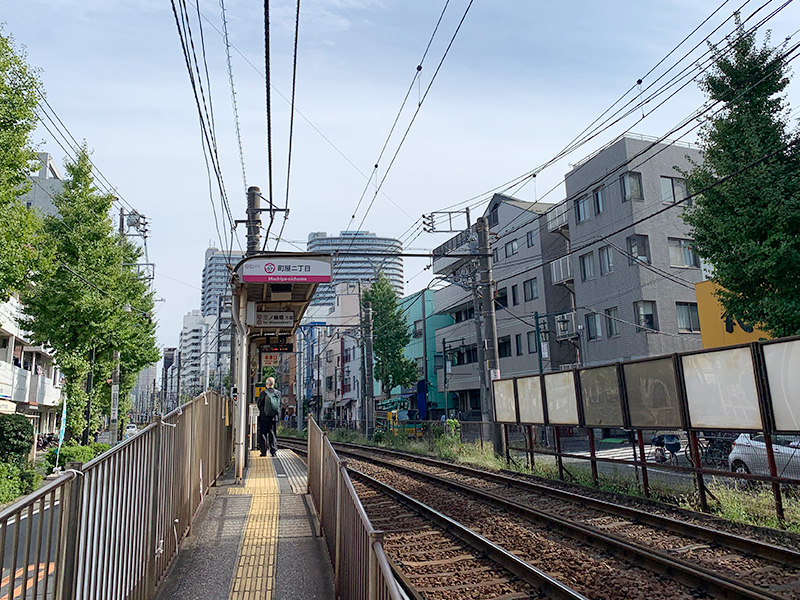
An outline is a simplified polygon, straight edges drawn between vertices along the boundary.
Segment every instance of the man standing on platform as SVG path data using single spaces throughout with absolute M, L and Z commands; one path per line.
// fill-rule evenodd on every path
M 279 392 L 274 386 L 276 380 L 272 377 L 267 377 L 265 384 L 266 388 L 262 391 L 257 400 L 257 406 L 259 411 L 258 422 L 258 439 L 260 452 L 260 456 L 266 456 L 268 446 L 271 456 L 275 456 L 277 448 L 276 433 L 276 424 L 280 409 L 281 397 Z

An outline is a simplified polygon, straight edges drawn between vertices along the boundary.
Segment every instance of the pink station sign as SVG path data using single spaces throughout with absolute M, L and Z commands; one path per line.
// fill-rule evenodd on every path
M 299 283 L 330 283 L 332 272 L 332 264 L 331 259 L 322 257 L 282 257 L 276 256 L 265 258 L 253 258 L 246 261 L 240 268 L 240 273 L 243 282 Z

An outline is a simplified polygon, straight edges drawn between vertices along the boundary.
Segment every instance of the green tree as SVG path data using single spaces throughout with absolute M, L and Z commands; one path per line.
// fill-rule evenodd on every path
M 44 236 L 55 257 L 52 271 L 41 277 L 22 296 L 25 312 L 23 326 L 30 332 L 35 343 L 46 343 L 53 348 L 55 358 L 66 378 L 65 393 L 67 400 L 67 430 L 74 436 L 80 434 L 86 425 L 84 413 L 89 399 L 85 390 L 86 379 L 91 368 L 95 384 L 92 396 L 92 431 L 97 430 L 101 414 L 109 412 L 111 390 L 108 384 L 114 366 L 113 351 L 120 351 L 120 412 L 126 410 L 123 404 L 134 384 L 137 373 L 147 365 L 158 360 L 158 351 L 155 344 L 155 326 L 152 321 L 153 295 L 146 282 L 138 276 L 133 266 L 139 259 L 140 251 L 124 237 L 115 234 L 110 214 L 114 197 L 97 191 L 93 183 L 88 149 L 83 145 L 76 160 L 65 164 L 67 176 L 63 190 L 53 199 L 60 216 L 47 216 L 44 221 Z
M 31 274 L 46 267 L 39 232 L 41 223 L 37 215 L 19 202 L 19 198 L 30 190 L 29 174 L 37 167 L 36 156 L 30 139 L 37 122 L 36 110 L 37 104 L 36 90 L 39 83 L 35 72 L 27 65 L 24 53 L 15 51 L 12 38 L 0 33 L 0 240 L 0 300 L 4 300 L 24 286 Z
M 34 428 L 28 418 L 20 414 L 5 414 L 0 416 L 0 462 L 10 463 L 19 466 L 24 465 L 27 461 L 27 457 L 33 445 L 34 439 Z
M 684 219 L 691 227 L 694 250 L 712 266 L 714 280 L 722 287 L 718 297 L 728 313 L 742 321 L 761 326 L 776 337 L 800 333 L 800 234 L 800 177 L 798 171 L 800 156 L 797 133 L 789 130 L 788 105 L 783 94 L 789 82 L 789 71 L 783 47 L 770 48 L 768 35 L 762 47 L 757 45 L 754 33 L 748 33 L 737 18 L 737 29 L 731 37 L 731 49 L 712 47 L 716 64 L 699 84 L 709 99 L 722 105 L 723 110 L 703 125 L 699 140 L 704 156 L 703 165 L 695 165 L 687 179 L 690 191 L 701 194 L 684 212 Z M 727 175 L 731 177 L 722 183 L 716 184 Z
M 401 310 L 398 308 L 396 292 L 386 276 L 381 272 L 378 278 L 363 295 L 363 301 L 371 303 L 373 320 L 373 349 L 375 360 L 374 375 L 376 380 L 380 382 L 384 397 L 388 398 L 391 389 L 397 386 L 409 386 L 419 379 L 416 363 L 403 356 L 404 347 L 411 341 L 411 334 Z

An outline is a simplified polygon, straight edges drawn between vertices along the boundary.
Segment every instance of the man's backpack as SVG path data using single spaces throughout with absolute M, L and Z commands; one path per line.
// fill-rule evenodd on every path
M 259 396 L 257 403 L 259 410 L 261 416 L 270 417 L 278 417 L 280 410 L 280 394 L 273 388 L 266 388 Z

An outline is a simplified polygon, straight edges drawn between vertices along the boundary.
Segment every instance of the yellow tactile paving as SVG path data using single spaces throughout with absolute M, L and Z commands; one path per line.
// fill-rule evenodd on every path
M 244 487 L 229 488 L 227 493 L 252 495 L 252 499 L 236 571 L 233 580 L 229 600 L 273 600 L 274 593 L 279 508 L 280 500 L 278 484 L 270 457 L 261 457 L 253 451 Z

